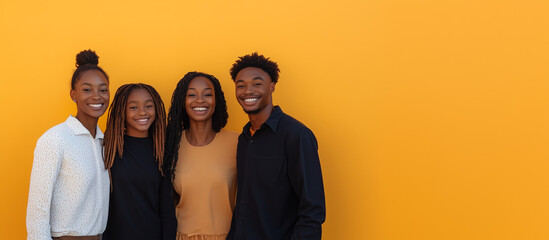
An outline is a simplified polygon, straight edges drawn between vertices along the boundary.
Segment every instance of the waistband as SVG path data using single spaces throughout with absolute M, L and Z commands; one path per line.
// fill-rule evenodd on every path
M 93 236 L 69 236 L 53 237 L 53 240 L 101 240 L 101 235 L 97 235 Z

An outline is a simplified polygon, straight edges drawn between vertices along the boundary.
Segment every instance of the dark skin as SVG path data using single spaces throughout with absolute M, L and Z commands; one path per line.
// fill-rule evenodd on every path
M 102 73 L 96 70 L 91 70 L 81 73 L 80 78 L 76 81 L 74 89 L 71 89 L 70 96 L 77 106 L 77 112 L 76 117 L 95 139 L 96 134 L 96 128 L 99 117 L 103 115 L 107 109 L 110 97 L 108 81 Z
M 126 111 L 126 135 L 134 137 L 143 138 L 147 137 L 149 134 L 149 128 L 153 123 L 156 116 L 156 112 L 154 106 L 154 102 L 150 94 L 144 89 L 135 89 L 129 94 L 127 102 Z
M 205 146 L 212 142 L 216 135 L 216 133 L 213 129 L 212 124 L 212 118 L 215 108 L 215 97 L 213 85 L 209 79 L 200 76 L 195 78 L 190 82 L 186 97 L 185 108 L 189 118 L 190 128 L 185 132 L 185 136 L 190 144 L 194 146 Z
M 266 72 L 259 68 L 253 67 L 248 67 L 239 71 L 235 79 L 235 93 L 238 101 L 248 115 L 251 125 L 251 130 L 254 131 L 258 130 L 261 126 L 269 117 L 273 109 L 272 94 L 275 89 L 275 83 L 272 81 L 270 76 Z

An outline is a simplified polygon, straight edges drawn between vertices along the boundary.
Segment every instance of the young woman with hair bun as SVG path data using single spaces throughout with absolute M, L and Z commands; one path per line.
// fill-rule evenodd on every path
M 70 97 L 77 107 L 76 117 L 69 116 L 66 121 L 53 127 L 47 131 L 38 139 L 35 150 L 30 182 L 26 222 L 28 235 L 26 239 L 82 239 L 91 240 L 100 239 L 107 223 L 110 185 L 108 173 L 103 162 L 102 152 L 103 142 L 103 134 L 97 125 L 98 119 L 106 112 L 109 102 L 109 77 L 102 68 L 98 66 L 98 56 L 92 50 L 86 50 L 79 53 L 76 57 L 76 69 L 72 75 Z

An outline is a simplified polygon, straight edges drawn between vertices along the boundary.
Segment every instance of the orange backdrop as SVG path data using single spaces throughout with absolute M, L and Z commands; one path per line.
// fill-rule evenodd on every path
M 213 74 L 221 80 L 229 105 L 229 130 L 239 131 L 247 119 L 235 100 L 233 84 L 227 71 L 237 57 L 257 50 L 279 62 L 282 72 L 274 97 L 275 103 L 310 127 L 318 137 L 327 201 L 327 220 L 324 226 L 324 239 L 371 239 L 376 240 L 439 239 L 549 239 L 549 2 L 545 0 L 459 1 L 412 0 L 268 1 L 155 1 L 24 1 L 0 0 L 0 103 L 4 104 L 0 121 L 0 190 L 0 232 L 3 239 L 24 239 L 28 186 L 35 142 L 41 134 L 76 111 L 69 97 L 69 84 L 76 52 L 90 47 L 100 55 L 100 65 L 111 75 L 111 94 L 123 83 L 144 82 L 155 86 L 168 106 L 177 81 L 187 72 L 196 70 Z M 104 116 L 99 125 L 104 129 Z

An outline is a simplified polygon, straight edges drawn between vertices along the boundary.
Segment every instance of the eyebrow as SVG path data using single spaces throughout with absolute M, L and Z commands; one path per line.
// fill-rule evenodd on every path
M 133 103 L 139 102 L 136 100 L 131 100 L 133 101 L 128 101 L 128 104 Z M 144 101 L 146 102 L 154 102 L 153 99 L 148 99 L 146 100 Z
M 103 83 L 102 83 L 98 86 L 102 87 L 100 86 L 109 86 L 107 84 Z M 92 86 L 92 84 L 88 83 L 82 83 L 82 85 L 87 85 Z
M 212 88 L 208 88 L 210 87 L 203 89 L 205 90 L 212 90 Z M 188 88 L 188 90 L 192 90 L 190 89 L 195 90 L 197 89 L 194 88 Z
M 260 80 L 265 81 L 262 77 L 258 76 L 255 77 L 251 80 Z M 240 79 L 238 81 L 237 79 L 235 83 L 244 82 L 244 80 Z

